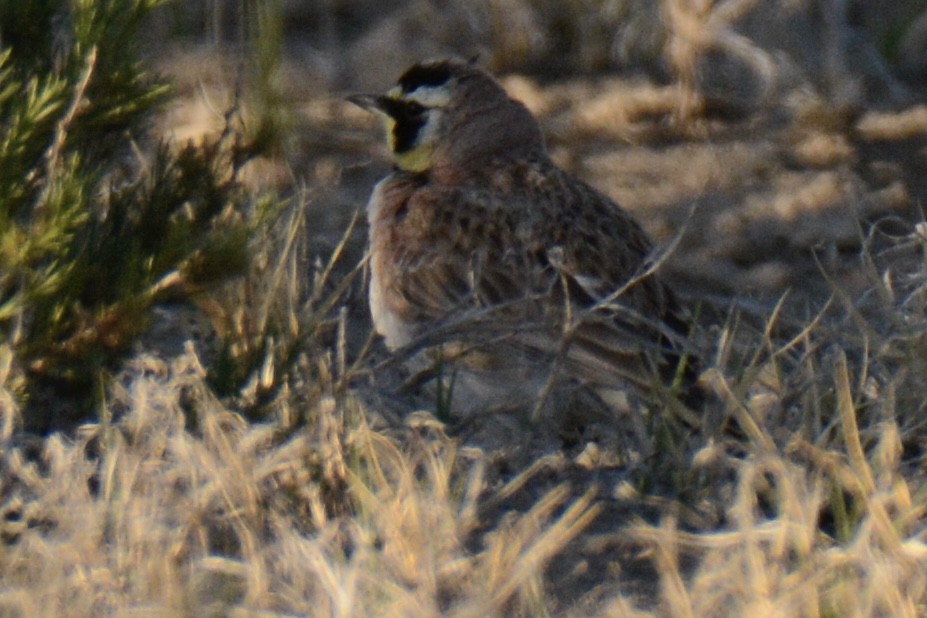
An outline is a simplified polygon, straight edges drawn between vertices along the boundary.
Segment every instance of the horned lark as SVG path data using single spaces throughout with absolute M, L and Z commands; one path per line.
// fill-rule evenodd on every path
M 375 327 L 390 349 L 420 352 L 454 367 L 452 406 L 467 411 L 525 398 L 539 399 L 552 392 L 551 386 L 570 385 L 591 389 L 606 400 L 626 391 L 646 389 L 675 380 L 680 398 L 692 405 L 699 400 L 694 359 L 684 351 L 688 324 L 670 290 L 650 270 L 651 243 L 642 228 L 623 210 L 595 189 L 557 167 L 549 158 L 538 123 L 523 104 L 510 98 L 491 76 L 473 64 L 446 60 L 412 65 L 385 95 L 357 95 L 348 100 L 383 117 L 395 170 L 376 185 L 367 208 L 370 230 L 370 308 Z

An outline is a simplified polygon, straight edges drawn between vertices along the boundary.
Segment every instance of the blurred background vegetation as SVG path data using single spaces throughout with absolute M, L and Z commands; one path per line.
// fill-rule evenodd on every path
M 925 0 L 581 0 L 562 2 L 551 0 L 470 0 L 462 3 L 443 0 L 325 0 L 317 2 L 197 0 L 161 6 L 145 36 L 146 46 L 158 53 L 179 41 L 234 51 L 271 20 L 275 31 L 259 45 L 281 44 L 296 73 L 309 74 L 334 88 L 381 86 L 413 61 L 452 53 L 464 57 L 478 56 L 495 73 L 518 71 L 549 79 L 586 73 L 614 72 L 643 73 L 665 80 L 676 78 L 678 50 L 668 49 L 685 43 L 697 54 L 709 52 L 747 63 L 744 51 L 751 48 L 781 57 L 771 61 L 790 63 L 820 83 L 839 71 L 866 72 L 860 61 L 885 67 L 910 81 L 923 80 L 927 64 L 923 56 L 927 23 Z

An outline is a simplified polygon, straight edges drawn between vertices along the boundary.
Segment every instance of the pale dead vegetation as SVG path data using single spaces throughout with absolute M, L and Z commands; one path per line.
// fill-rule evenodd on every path
M 192 351 L 170 362 L 140 357 L 128 368 L 108 400 L 114 420 L 83 427 L 72 440 L 54 436 L 40 447 L 25 448 L 6 438 L 2 462 L 5 494 L 0 605 L 5 615 L 203 614 L 436 616 L 545 615 L 551 605 L 545 594 L 545 565 L 560 552 L 605 555 L 616 561 L 640 550 L 653 561 L 658 583 L 655 597 L 645 601 L 610 591 L 574 615 L 741 615 L 745 612 L 809 616 L 829 614 L 915 616 L 923 611 L 927 554 L 923 528 L 925 486 L 902 459 L 902 441 L 910 429 L 895 422 L 895 382 L 886 383 L 876 411 L 859 420 L 846 354 L 837 351 L 833 371 L 814 378 L 818 388 L 833 390 L 833 418 L 806 438 L 795 432 L 784 444 L 763 436 L 782 436 L 783 420 L 734 410 L 751 439 L 746 458 L 704 452 L 695 457 L 695 470 L 730 468 L 735 479 L 714 486 L 727 523 L 718 530 L 692 528 L 693 518 L 671 508 L 658 524 L 629 521 L 606 533 L 581 535 L 602 511 L 593 487 L 578 498 L 562 483 L 534 498 L 529 509 L 510 512 L 487 528 L 485 506 L 511 498 L 543 465 L 496 487 L 487 482 L 487 456 L 444 435 L 443 425 L 424 413 L 412 415 L 402 427 L 387 431 L 370 427 L 357 400 L 322 398 L 313 412 L 326 422 L 285 433 L 275 424 L 252 425 L 214 399 Z M 772 359 L 745 370 L 754 376 L 722 387 L 738 409 L 746 391 L 761 390 L 778 401 L 786 388 L 762 383 Z M 331 501 L 339 495 L 354 507 L 340 514 Z M 833 512 L 833 531 L 821 530 L 822 512 Z M 196 428 L 190 427 L 189 409 L 196 409 Z M 601 573 L 601 586 L 617 578 Z M 813 323 L 800 339 L 813 338 Z
M 3 615 L 122 615 L 142 611 L 154 615 L 203 614 L 223 615 L 232 610 L 292 615 L 439 615 L 446 609 L 459 616 L 489 616 L 513 606 L 526 616 L 544 612 L 543 566 L 584 528 L 597 512 L 590 493 L 572 502 L 565 486 L 553 488 L 528 511 L 507 517 L 488 535 L 480 552 L 469 551 L 465 545 L 480 524 L 479 504 L 505 494 L 505 486 L 487 494 L 483 476 L 485 461 L 479 452 L 462 453 L 454 441 L 444 436 L 438 423 L 410 424 L 401 434 L 376 432 L 366 423 L 355 401 L 322 399 L 315 411 L 329 431 L 312 428 L 281 435 L 279 425 L 251 425 L 215 400 L 191 351 L 168 364 L 153 358 L 139 358 L 126 372 L 108 404 L 118 421 L 84 426 L 73 440 L 55 437 L 29 455 L 6 440 L 3 459 L 5 504 L 2 610 Z M 337 481 L 354 505 L 351 516 L 332 516 L 332 486 Z M 189 427 L 190 406 L 197 410 L 196 431 Z
M 864 115 L 859 121 L 856 128 L 864 139 L 871 141 L 891 141 L 922 136 L 927 132 L 927 105 L 917 105 L 899 112 L 870 112 Z

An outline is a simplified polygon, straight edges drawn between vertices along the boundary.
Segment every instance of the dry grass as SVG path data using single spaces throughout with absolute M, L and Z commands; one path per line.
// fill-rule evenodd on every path
M 528 510 L 501 523 L 478 552 L 468 551 L 465 543 L 479 524 L 478 505 L 487 498 L 482 473 L 485 464 L 478 453 L 464 453 L 436 427 L 414 426 L 403 439 L 370 429 L 352 400 L 319 400 L 316 426 L 283 436 L 276 425 L 251 425 L 216 402 L 203 380 L 205 376 L 192 353 L 167 363 L 151 358 L 137 359 L 109 400 L 118 423 L 84 426 L 73 441 L 54 436 L 31 454 L 7 441 L 3 457 L 5 499 L 2 610 L 3 615 L 178 615 L 226 615 L 230 610 L 294 615 L 437 615 L 448 609 L 461 616 L 491 615 L 513 606 L 532 616 L 543 610 L 542 567 L 596 515 L 590 494 L 569 504 L 565 487 L 552 490 Z M 198 430 L 187 428 L 191 405 L 196 411 Z

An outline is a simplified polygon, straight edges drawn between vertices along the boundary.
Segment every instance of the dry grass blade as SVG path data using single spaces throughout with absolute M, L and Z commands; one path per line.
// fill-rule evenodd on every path
M 773 442 L 760 427 L 749 411 L 741 402 L 731 388 L 726 378 L 718 370 L 712 370 L 712 382 L 720 391 L 727 403 L 727 408 L 752 443 L 757 446 L 761 453 L 770 453 L 775 452 L 776 448 Z
M 557 453 L 537 458 L 527 467 L 512 478 L 487 501 L 484 506 L 490 507 L 511 497 L 524 487 L 529 481 L 539 473 L 548 470 L 554 470 L 563 465 L 564 461 L 564 455 Z
M 474 600 L 460 605 L 450 614 L 458 618 L 477 617 L 504 613 L 513 596 L 520 590 L 526 590 L 531 594 L 533 581 L 538 578 L 545 564 L 577 536 L 599 514 L 599 507 L 592 502 L 597 490 L 592 488 L 571 504 L 559 517 L 546 527 L 542 525 L 569 496 L 569 489 L 564 484 L 545 494 L 531 509 L 511 524 L 504 525 L 494 532 L 487 548 L 480 557 L 473 576 L 484 592 Z M 529 598 L 522 601 L 529 603 L 530 615 L 544 614 L 542 599 Z
M 859 437 L 859 430 L 856 420 L 856 411 L 850 386 L 849 372 L 845 353 L 842 349 L 837 351 L 835 363 L 835 383 L 838 412 L 841 424 L 842 432 L 847 449 L 850 463 L 861 482 L 866 493 L 870 494 L 876 489 L 872 473 L 865 456 Z
M 660 535 L 659 541 L 654 548 L 656 565 L 660 576 L 661 597 L 672 615 L 690 618 L 694 616 L 690 596 L 680 571 L 675 521 L 669 519 L 664 521 L 660 531 L 665 533 Z
M 55 178 L 55 169 L 61 161 L 61 152 L 64 146 L 67 134 L 85 102 L 87 89 L 90 83 L 97 65 L 98 48 L 92 47 L 83 59 L 83 70 L 69 106 L 66 112 L 56 125 L 54 140 L 51 146 L 45 154 L 46 173 L 48 178 Z M 51 184 L 45 188 L 46 194 L 37 203 L 42 204 L 46 201 L 45 197 L 51 189 Z
M 318 303 L 333 273 L 335 267 L 340 261 L 343 256 L 357 224 L 361 217 L 359 213 L 355 213 L 341 236 L 339 241 L 329 258 L 323 270 L 316 278 L 314 282 L 312 296 L 307 300 L 306 307 L 313 307 Z M 363 269 L 367 260 L 366 256 L 354 269 L 352 273 Z
M 0 444 L 8 443 L 19 421 L 19 408 L 10 388 L 12 380 L 11 372 L 13 367 L 13 353 L 11 347 L 7 344 L 1 344 L 0 349 Z
M 865 506 L 868 518 L 863 525 L 863 530 L 869 530 L 889 554 L 902 563 L 910 563 L 914 557 L 906 551 L 905 542 L 901 535 L 907 526 L 900 524 L 912 515 L 908 488 L 904 482 L 893 482 L 890 475 L 882 474 L 879 484 L 864 453 L 856 420 L 856 412 L 850 388 L 849 372 L 845 353 L 841 349 L 837 354 L 835 373 L 835 384 L 837 392 L 837 402 L 843 436 L 847 447 L 849 462 L 858 488 L 859 498 Z M 882 435 L 882 443 L 877 450 L 878 461 L 889 466 L 896 465 L 897 457 L 887 453 L 887 448 L 897 452 L 893 431 L 889 430 Z M 923 511 L 923 507 L 918 507 L 918 511 Z

